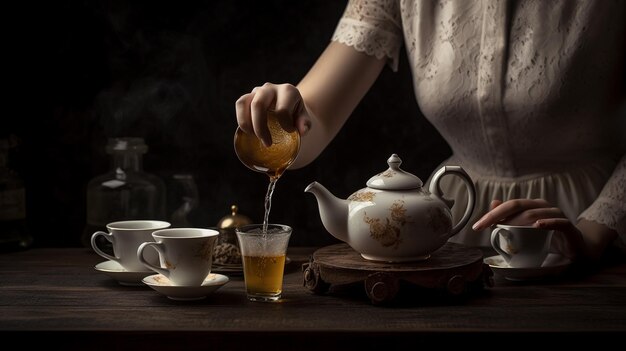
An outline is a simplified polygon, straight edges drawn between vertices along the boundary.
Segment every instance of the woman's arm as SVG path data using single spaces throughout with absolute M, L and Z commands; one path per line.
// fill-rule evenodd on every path
M 298 88 L 301 92 L 306 107 L 309 111 L 312 123 L 310 133 L 304 136 L 301 152 L 292 168 L 298 168 L 308 164 L 314 160 L 332 140 L 378 77 L 386 62 L 386 59 L 379 59 L 357 51 L 353 48 L 336 42 L 331 43 L 302 81 L 298 84 Z
M 294 125 L 303 137 L 300 153 L 291 168 L 300 168 L 312 162 L 326 147 L 336 135 L 360 101 L 376 80 L 387 61 L 357 51 L 351 47 L 335 42 L 331 42 L 314 65 L 296 87 L 290 84 L 278 84 L 266 83 L 262 86 L 254 88 L 251 92 L 240 97 L 235 104 L 238 124 L 245 132 L 254 133 L 267 145 L 271 145 L 271 137 L 267 128 L 266 113 L 267 109 L 274 109 L 277 114 L 286 114 L 294 121 Z

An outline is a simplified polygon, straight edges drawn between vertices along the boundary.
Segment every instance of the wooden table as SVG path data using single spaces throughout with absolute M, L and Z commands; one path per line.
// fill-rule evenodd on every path
M 292 261 L 287 268 L 284 287 L 284 300 L 279 303 L 257 303 L 246 300 L 242 277 L 232 276 L 230 282 L 204 300 L 191 302 L 173 301 L 147 287 L 122 286 L 93 267 L 103 259 L 88 249 L 72 248 L 50 248 L 0 254 L 0 334 L 3 342 L 16 341 L 21 346 L 43 344 L 71 349 L 124 349 L 147 350 L 210 349 L 229 350 L 251 345 L 257 350 L 273 349 L 300 350 L 369 349 L 388 350 L 408 344 L 413 351 L 428 342 L 450 345 L 472 342 L 484 344 L 491 338 L 504 337 L 516 345 L 531 344 L 534 336 L 555 336 L 560 343 L 598 340 L 617 335 L 623 337 L 626 331 L 626 262 L 614 260 L 580 274 L 566 274 L 558 279 L 544 282 L 514 283 L 495 276 L 495 285 L 461 299 L 451 299 L 433 294 L 418 294 L 391 306 L 373 306 L 365 294 L 358 294 L 359 289 L 338 289 L 327 295 L 315 295 L 303 285 L 302 263 L 307 262 L 314 248 L 293 248 L 288 252 Z

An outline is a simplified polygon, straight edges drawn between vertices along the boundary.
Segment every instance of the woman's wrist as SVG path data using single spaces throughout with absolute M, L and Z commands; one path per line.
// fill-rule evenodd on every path
M 579 248 L 579 252 L 584 258 L 595 261 L 602 257 L 608 247 L 618 236 L 617 232 L 602 224 L 593 221 L 582 219 L 577 223 L 576 227 L 580 230 L 584 247 Z

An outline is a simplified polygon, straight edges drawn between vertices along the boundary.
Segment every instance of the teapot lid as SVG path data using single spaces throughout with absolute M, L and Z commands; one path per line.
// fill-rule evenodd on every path
M 367 186 L 374 189 L 387 190 L 405 190 L 418 188 L 422 187 L 423 183 L 419 177 L 400 169 L 401 160 L 397 154 L 392 154 L 390 158 L 387 161 L 389 169 L 370 178 L 367 182 Z

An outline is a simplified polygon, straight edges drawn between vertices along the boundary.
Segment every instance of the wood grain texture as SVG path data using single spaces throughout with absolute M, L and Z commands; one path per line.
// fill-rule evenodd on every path
M 302 264 L 307 263 L 315 249 L 290 249 L 289 256 L 292 260 L 286 271 L 283 301 L 271 304 L 249 302 L 245 296 L 243 278 L 232 276 L 230 282 L 208 298 L 193 302 L 172 301 L 147 287 L 124 287 L 93 268 L 102 259 L 88 249 L 66 249 L 40 249 L 0 255 L 0 337 L 27 345 L 43 338 L 53 344 L 76 350 L 89 344 L 89 349 L 121 349 L 151 345 L 156 349 L 166 349 L 182 342 L 186 349 L 209 349 L 220 344 L 220 350 L 237 349 L 251 343 L 264 347 L 277 343 L 290 349 L 335 349 L 342 345 L 361 345 L 365 349 L 383 345 L 389 350 L 407 341 L 416 342 L 434 340 L 446 333 L 456 342 L 469 342 L 488 332 L 491 337 L 527 334 L 530 338 L 522 338 L 521 343 L 530 342 L 533 336 L 547 336 L 575 340 L 595 334 L 603 336 L 624 335 L 626 327 L 626 262 L 613 262 L 579 274 L 568 273 L 557 279 L 543 282 L 521 283 L 510 282 L 497 277 L 495 286 L 467 299 L 449 300 L 418 291 L 403 303 L 387 307 L 373 306 L 365 294 L 340 293 L 330 296 L 313 294 L 303 283 Z

